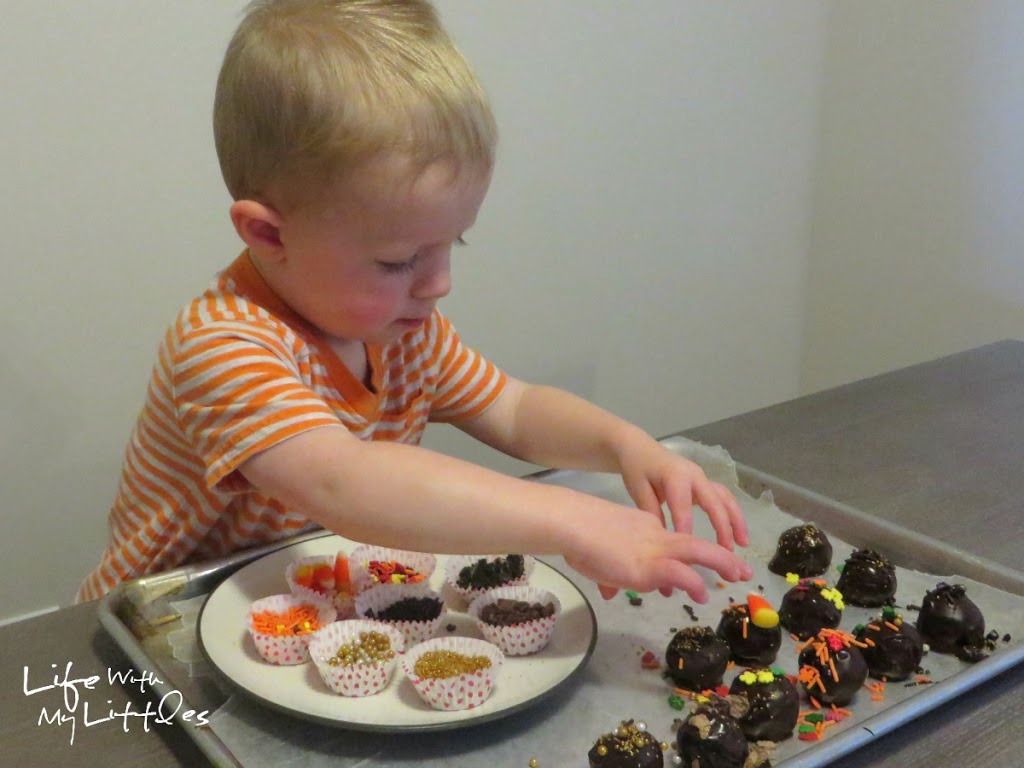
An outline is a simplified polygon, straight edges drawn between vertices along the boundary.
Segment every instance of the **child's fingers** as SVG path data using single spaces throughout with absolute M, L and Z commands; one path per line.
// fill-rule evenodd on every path
M 694 565 L 700 565 L 715 571 L 725 580 L 731 582 L 746 580 L 752 577 L 752 570 L 749 565 L 732 552 L 719 545 L 707 540 L 697 537 L 678 536 L 670 555 L 682 562 Z
M 655 565 L 656 571 L 656 578 L 658 582 L 687 592 L 694 601 L 700 604 L 707 602 L 708 598 L 707 589 L 701 576 L 693 569 L 678 560 L 666 559 L 660 561 Z M 662 594 L 665 594 L 665 589 L 671 588 L 662 588 Z
M 668 479 L 665 486 L 666 498 L 677 530 L 686 533 L 692 533 L 693 526 L 692 517 L 692 507 L 694 503 L 698 504 L 707 515 L 715 531 L 718 543 L 729 550 L 734 549 L 733 524 L 730 513 L 723 498 L 712 482 L 703 477 L 694 481 L 692 486 L 684 485 L 681 480 Z
M 661 503 L 655 491 L 645 478 L 638 482 L 627 484 L 627 490 L 637 507 L 642 510 L 655 515 L 661 519 Z
M 603 599 L 608 600 L 613 598 L 617 594 L 619 590 L 615 588 L 600 584 L 598 584 L 598 588 L 599 592 Z
M 718 483 L 713 483 L 723 501 L 731 522 L 731 526 L 734 538 L 737 544 L 744 547 L 749 546 L 749 534 L 741 506 L 731 491 L 725 486 Z

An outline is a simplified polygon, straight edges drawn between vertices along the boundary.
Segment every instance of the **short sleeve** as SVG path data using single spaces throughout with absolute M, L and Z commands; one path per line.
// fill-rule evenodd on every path
M 228 478 L 248 458 L 292 436 L 314 428 L 340 425 L 330 406 L 302 379 L 302 363 L 294 348 L 268 330 L 241 322 L 223 321 L 212 323 L 190 333 L 179 344 L 170 363 L 174 404 L 178 422 L 205 466 L 205 480 L 209 488 L 227 491 L 238 490 Z

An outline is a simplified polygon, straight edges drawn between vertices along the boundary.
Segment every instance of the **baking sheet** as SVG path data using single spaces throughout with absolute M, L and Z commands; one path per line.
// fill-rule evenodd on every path
M 520 766 L 535 757 L 541 766 L 586 766 L 586 751 L 596 738 L 627 716 L 646 720 L 655 736 L 671 741 L 671 721 L 680 715 L 665 702 L 670 689 L 657 672 L 641 670 L 638 658 L 646 649 L 661 655 L 673 629 L 693 624 L 685 610 L 686 596 L 647 595 L 642 606 L 631 607 L 623 596 L 605 603 L 591 584 L 579 582 L 597 614 L 601 635 L 590 664 L 576 682 L 547 701 L 499 722 L 452 733 L 384 737 L 316 726 L 278 714 L 244 699 L 210 689 L 208 677 L 191 664 L 170 657 L 158 631 L 143 644 L 135 639 L 150 604 L 142 592 L 176 591 L 183 597 L 201 595 L 246 559 L 200 571 L 151 577 L 149 583 L 126 586 L 123 594 L 110 593 L 100 618 L 136 663 L 163 671 L 186 694 L 220 704 L 205 730 L 189 732 L 217 764 L 330 766 Z M 788 768 L 827 765 L 831 760 L 921 714 L 1024 659 L 1024 617 L 1018 616 L 1024 576 L 1016 573 L 731 462 L 726 452 L 672 437 L 665 445 L 698 461 L 716 478 L 751 490 L 755 497 L 739 494 L 755 543 L 747 553 L 756 573 L 750 586 L 764 585 L 766 595 L 776 606 L 787 584 L 764 568 L 780 531 L 798 521 L 779 510 L 762 490 L 771 488 L 782 506 L 823 525 L 833 542 L 835 565 L 842 562 L 854 546 L 873 546 L 894 558 L 900 570 L 899 604 L 916 603 L 938 580 L 963 581 L 993 628 L 1014 638 L 987 660 L 973 666 L 931 653 L 923 663 L 937 684 L 907 688 L 889 683 L 885 703 L 871 702 L 866 690 L 851 707 L 855 716 L 830 729 L 822 742 L 789 741 L 779 747 L 773 763 Z M 628 499 L 619 477 L 609 475 L 554 472 L 536 476 L 537 481 L 563 485 L 621 501 Z M 719 611 L 732 598 L 743 598 L 747 586 L 713 589 L 708 606 L 692 606 L 703 624 L 716 625 Z M 786 640 L 775 665 L 795 672 L 795 654 Z M 841 626 L 848 629 L 871 613 L 866 609 L 849 608 Z M 124 595 L 133 594 L 128 615 L 135 618 L 136 634 L 126 631 Z M 698 514 L 698 532 L 708 536 L 710 528 Z M 189 634 L 179 619 L 173 631 Z M 564 563 L 553 557 L 552 565 L 562 570 Z M 178 647 L 178 656 L 188 658 L 188 651 Z

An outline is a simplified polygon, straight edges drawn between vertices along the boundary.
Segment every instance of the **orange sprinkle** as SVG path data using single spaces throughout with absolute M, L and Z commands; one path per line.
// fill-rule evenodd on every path
M 812 696 L 809 697 L 809 698 L 812 705 L 813 706 L 817 709 L 821 709 L 821 704 Z
M 314 605 L 303 604 L 288 609 L 282 612 L 278 612 L 267 610 L 252 614 L 252 626 L 257 633 L 270 635 L 278 637 L 310 634 L 320 628 L 318 610 Z
M 916 682 L 921 683 L 928 684 L 933 682 L 929 677 L 920 675 L 916 677 Z
M 828 662 L 831 674 L 834 681 L 839 682 L 839 677 L 838 672 L 835 666 L 833 658 L 829 658 Z
M 886 627 L 890 628 L 892 630 L 898 632 L 900 628 L 896 625 L 888 621 L 885 621 L 884 623 Z
M 721 589 L 724 589 L 726 586 L 725 582 L 719 581 L 717 583 L 716 581 L 716 586 Z
M 748 629 L 747 627 L 748 623 L 748 619 L 744 618 L 742 621 L 742 638 L 746 639 L 748 636 Z

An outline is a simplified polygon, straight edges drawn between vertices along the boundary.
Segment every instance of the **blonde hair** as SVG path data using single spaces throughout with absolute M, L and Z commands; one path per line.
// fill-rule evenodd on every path
M 256 0 L 250 4 L 227 49 L 217 84 L 214 111 L 215 143 L 225 183 L 234 199 L 268 199 L 285 208 L 304 204 L 364 162 L 390 152 L 402 153 L 420 170 L 439 159 L 451 163 L 456 173 L 465 168 L 490 169 L 494 159 L 496 128 L 488 100 L 475 75 L 444 30 L 433 7 L 425 0 Z

